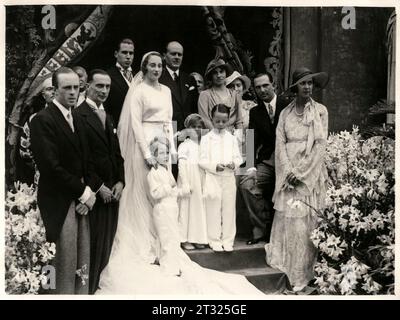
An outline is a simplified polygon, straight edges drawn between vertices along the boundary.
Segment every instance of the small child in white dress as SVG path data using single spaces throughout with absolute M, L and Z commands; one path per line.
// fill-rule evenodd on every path
M 179 199 L 179 222 L 181 234 L 181 244 L 184 249 L 189 250 L 205 248 L 208 243 L 205 205 L 202 192 L 202 180 L 204 180 L 204 170 L 199 167 L 199 145 L 201 138 L 201 130 L 206 128 L 202 117 L 198 114 L 191 114 L 185 120 L 184 125 L 186 129 L 181 133 L 186 140 L 179 145 L 178 152 L 178 186 L 187 192 L 190 192 L 190 196 Z
M 180 237 L 178 225 L 178 216 L 179 212 L 178 208 L 177 197 L 188 195 L 182 189 L 178 188 L 175 180 L 171 172 L 168 167 L 169 161 L 169 150 L 170 146 L 168 138 L 163 137 L 155 137 L 150 143 L 150 150 L 152 155 L 158 164 L 152 167 L 147 176 L 150 194 L 154 201 L 153 214 L 153 218 L 160 243 L 161 249 L 159 259 L 159 263 L 162 271 L 169 275 L 178 276 L 182 273 L 180 264 L 182 252 L 180 248 Z
M 212 120 L 214 128 L 202 138 L 200 146 L 200 159 L 199 164 L 206 172 L 205 181 L 203 187 L 203 193 L 205 198 L 208 236 L 208 241 L 211 248 L 216 252 L 225 251 L 229 252 L 233 251 L 233 246 L 236 233 L 236 193 L 235 170 L 242 164 L 242 159 L 237 138 L 226 130 L 226 128 L 229 118 L 229 108 L 223 104 L 217 104 L 212 110 Z

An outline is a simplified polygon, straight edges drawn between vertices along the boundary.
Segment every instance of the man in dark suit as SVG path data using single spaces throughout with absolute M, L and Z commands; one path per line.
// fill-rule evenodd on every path
M 286 100 L 280 98 L 275 94 L 273 84 L 273 77 L 268 73 L 263 74 L 258 74 L 254 79 L 254 87 L 258 100 L 258 105 L 250 110 L 249 129 L 254 129 L 254 156 L 256 167 L 248 169 L 247 175 L 241 181 L 239 187 L 243 197 L 253 228 L 253 238 L 246 242 L 249 245 L 258 243 L 260 241 L 269 241 L 270 234 L 274 210 L 272 200 L 275 183 L 275 170 L 274 166 L 276 129 L 280 113 L 287 104 Z
M 93 173 L 93 169 L 89 149 L 85 126 L 81 119 L 72 115 L 71 110 L 75 107 L 79 92 L 79 76 L 69 68 L 62 67 L 53 74 L 52 82 L 55 88 L 55 98 L 49 106 L 38 113 L 31 122 L 31 145 L 33 156 L 40 173 L 38 188 L 38 204 L 45 228 L 47 240 L 56 243 L 56 253 L 54 261 L 56 276 L 56 284 L 55 293 L 66 294 L 88 294 L 88 276 L 90 265 L 90 236 L 88 216 L 88 211 L 92 209 L 96 200 L 95 192 L 100 188 L 101 183 Z
M 124 162 L 120 152 L 119 142 L 112 124 L 112 119 L 105 111 L 103 105 L 107 98 L 110 90 L 111 83 L 111 79 L 107 73 L 100 69 L 94 69 L 89 74 L 88 81 L 87 98 L 78 108 L 74 110 L 74 114 L 80 115 L 86 124 L 90 151 L 93 157 L 95 172 L 102 182 L 101 190 L 98 194 L 96 203 L 90 215 L 91 247 L 91 259 L 89 279 L 90 293 L 92 294 L 97 290 L 101 273 L 108 262 L 118 222 L 118 204 L 124 185 Z
M 180 68 L 182 64 L 183 56 L 183 47 L 179 42 L 173 41 L 167 44 L 166 48 L 166 52 L 164 55 L 166 65 L 159 80 L 159 82 L 169 87 L 172 93 L 173 113 L 173 121 L 176 121 L 177 130 L 180 131 L 184 128 L 184 121 L 189 114 L 193 113 L 197 113 L 197 102 L 194 97 L 194 92 L 196 88 L 190 85 L 190 76 L 182 70 Z
M 107 70 L 107 72 L 111 78 L 111 87 L 108 99 L 105 105 L 106 110 L 113 118 L 114 127 L 118 126 L 119 119 L 125 98 L 131 82 L 133 78 L 132 68 L 131 67 L 134 57 L 134 42 L 130 39 L 123 39 L 118 44 L 114 53 L 116 60 L 116 64 Z

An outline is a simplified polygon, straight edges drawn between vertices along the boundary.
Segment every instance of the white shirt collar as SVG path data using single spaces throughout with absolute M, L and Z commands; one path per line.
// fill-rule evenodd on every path
M 92 107 L 100 110 L 104 110 L 104 107 L 102 103 L 100 106 L 97 106 L 97 105 L 94 101 L 87 97 L 86 100 L 87 103 Z
M 226 134 L 227 130 L 225 128 L 225 130 L 221 132 L 220 133 L 217 129 L 213 128 L 212 132 L 215 136 L 220 137 L 224 137 Z
M 120 71 L 122 74 L 122 71 L 120 70 L 124 69 L 118 62 L 116 62 L 116 66 Z M 127 68 L 127 70 L 132 72 L 132 70 L 131 66 Z
M 176 73 L 179 78 L 179 69 L 178 69 L 175 71 L 174 71 L 167 66 L 166 67 L 166 68 L 171 76 L 172 80 L 173 78 L 174 80 L 173 73 Z
M 274 94 L 274 96 L 272 100 L 268 103 L 264 101 L 263 102 L 266 108 L 268 107 L 268 105 L 269 103 L 272 107 L 273 113 L 275 115 L 276 106 L 277 98 L 276 94 Z
M 71 110 L 72 109 L 68 109 L 65 107 L 59 102 L 55 99 L 52 101 L 61 112 L 66 120 L 67 120 L 67 116 L 68 114 L 72 115 Z

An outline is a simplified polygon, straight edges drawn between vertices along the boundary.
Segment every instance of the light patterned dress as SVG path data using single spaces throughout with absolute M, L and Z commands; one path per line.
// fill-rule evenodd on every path
M 207 129 L 213 129 L 212 116 L 211 112 L 214 106 L 218 104 L 225 104 L 230 110 L 229 119 L 227 125 L 227 130 L 231 132 L 235 129 L 243 129 L 243 121 L 242 108 L 240 103 L 241 99 L 234 90 L 226 89 L 225 94 L 222 94 L 214 89 L 215 88 L 211 88 L 200 92 L 198 103 L 198 112 L 202 117 L 204 122 Z
M 302 200 L 317 210 L 323 208 L 326 191 L 327 172 L 324 162 L 325 150 L 328 132 L 328 113 L 325 106 L 312 100 L 305 106 L 303 117 L 295 113 L 295 100 L 282 111 L 280 116 L 276 134 L 276 181 L 275 192 L 273 197 L 275 213 L 271 234 L 271 242 L 265 246 L 267 263 L 273 267 L 277 268 L 286 273 L 292 286 L 305 287 L 313 278 L 313 271 L 316 255 L 316 250 L 309 238 L 311 231 L 316 227 L 316 216 L 312 209 L 304 205 L 300 206 L 292 206 L 291 202 L 295 200 Z M 286 178 L 289 173 L 294 173 L 300 183 L 295 188 L 288 188 Z

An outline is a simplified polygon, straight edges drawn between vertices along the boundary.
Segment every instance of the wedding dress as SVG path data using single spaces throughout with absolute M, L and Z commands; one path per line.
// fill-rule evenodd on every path
M 148 145 L 152 138 L 163 134 L 168 136 L 173 145 L 171 92 L 168 87 L 161 85 L 157 89 L 142 81 L 142 76 L 139 72 L 133 81 L 124 103 L 118 128 L 118 134 L 122 155 L 125 161 L 125 178 L 126 184 L 120 200 L 118 226 L 109 262 L 101 274 L 98 294 L 163 295 L 171 294 L 176 295 L 207 294 L 208 296 L 225 294 L 245 295 L 255 297 L 262 297 L 263 293 L 249 283 L 245 277 L 239 275 L 220 272 L 204 268 L 191 261 L 183 250 L 179 248 L 179 254 L 181 273 L 180 277 L 164 274 L 159 265 L 154 263 L 159 255 L 159 244 L 152 216 L 152 201 L 148 191 L 147 175 L 149 171 L 144 161 L 149 155 Z M 175 151 L 173 147 L 171 152 Z

